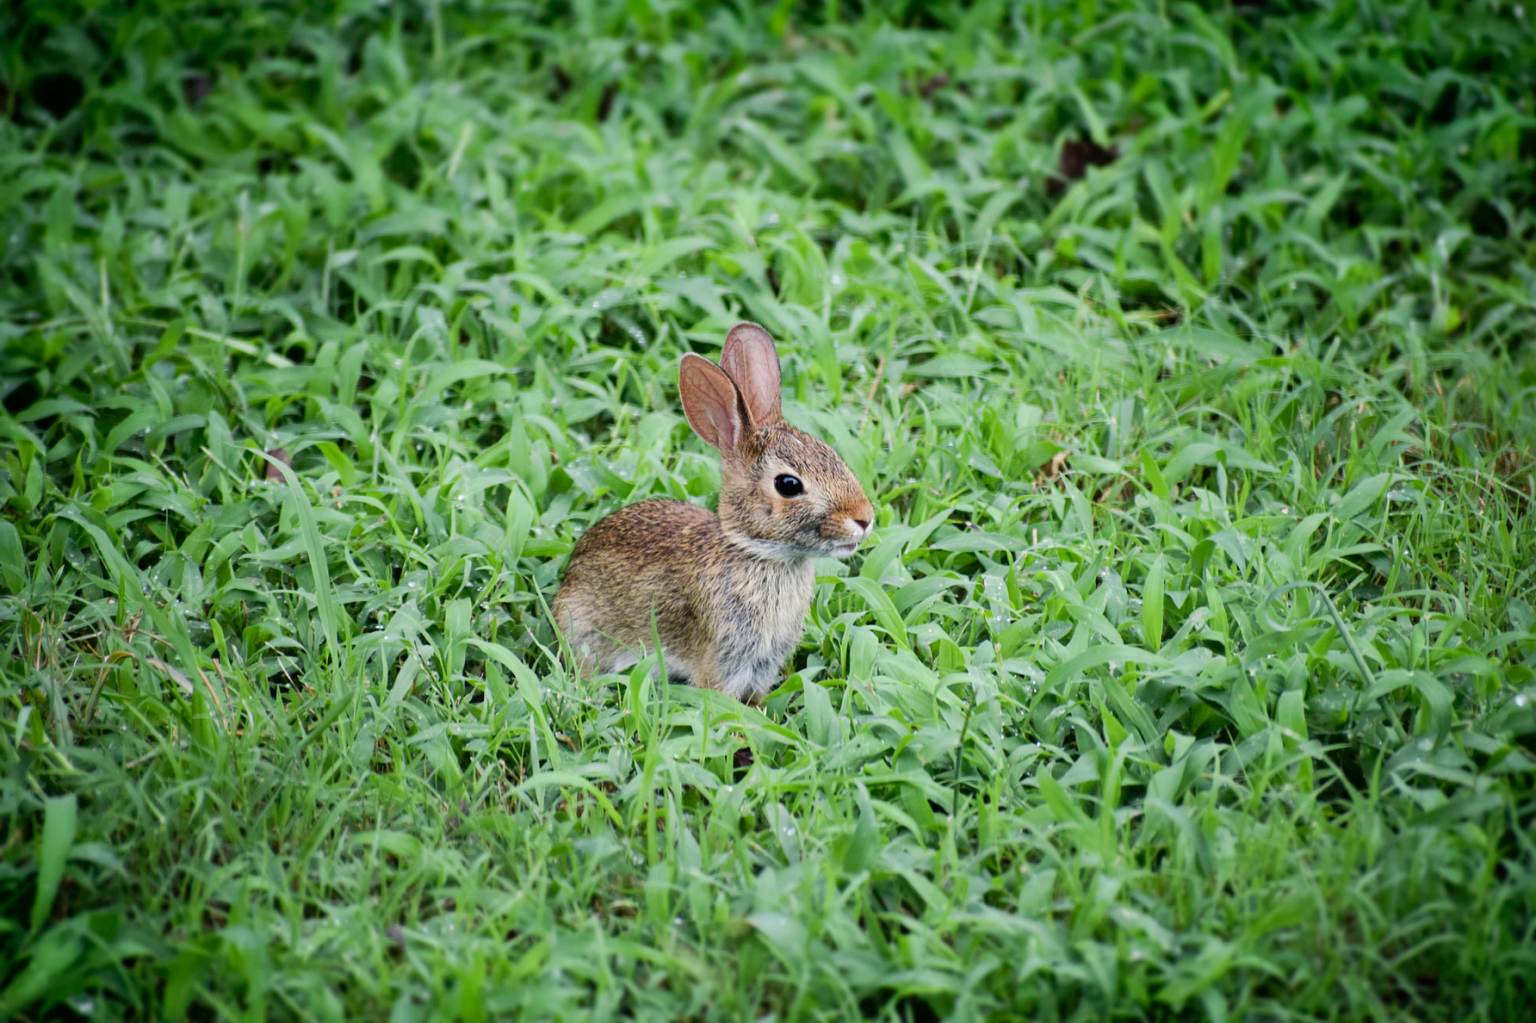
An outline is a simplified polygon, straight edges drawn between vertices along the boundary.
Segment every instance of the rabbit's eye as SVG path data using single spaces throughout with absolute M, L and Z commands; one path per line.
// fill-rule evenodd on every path
M 802 495 L 805 489 L 803 483 L 798 477 L 788 474 L 780 474 L 774 478 L 775 489 L 780 496 L 790 498 Z

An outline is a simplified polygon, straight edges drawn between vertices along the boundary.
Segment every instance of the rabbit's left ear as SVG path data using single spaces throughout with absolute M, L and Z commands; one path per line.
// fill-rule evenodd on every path
M 768 332 L 758 324 L 743 321 L 731 329 L 725 339 L 720 365 L 740 391 L 754 426 L 770 425 L 782 421 L 781 368 L 774 343 Z
M 739 390 L 728 375 L 718 366 L 703 357 L 693 353 L 687 353 L 682 358 L 679 368 L 679 392 L 688 421 L 699 436 L 722 453 L 733 451 L 750 428 L 744 420 L 745 411 Z

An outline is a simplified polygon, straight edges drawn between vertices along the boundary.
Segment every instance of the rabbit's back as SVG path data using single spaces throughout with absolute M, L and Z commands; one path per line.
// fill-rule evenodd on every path
M 690 545 L 699 550 L 721 530 L 717 516 L 707 509 L 687 502 L 664 498 L 653 498 L 619 509 L 590 526 L 573 548 L 571 567 L 590 553 L 601 550 L 616 554 L 622 552 L 627 556 L 663 559 Z
M 652 499 L 622 508 L 591 526 L 576 544 L 551 610 L 568 643 L 599 672 L 616 671 L 635 663 L 642 648 L 651 648 L 653 622 L 667 652 L 669 675 L 688 680 L 703 671 L 702 657 L 709 647 L 709 632 L 697 569 L 719 542 L 721 528 L 718 518 L 705 508 L 671 499 Z

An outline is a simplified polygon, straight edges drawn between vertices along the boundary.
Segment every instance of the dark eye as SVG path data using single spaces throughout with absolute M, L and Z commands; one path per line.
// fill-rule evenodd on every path
M 787 498 L 797 497 L 804 493 L 804 485 L 798 477 L 788 474 L 780 474 L 774 478 L 775 489 L 780 496 Z

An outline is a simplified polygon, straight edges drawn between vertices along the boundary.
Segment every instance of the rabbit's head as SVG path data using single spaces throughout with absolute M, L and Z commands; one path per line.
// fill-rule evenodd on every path
M 816 556 L 848 557 L 871 532 L 874 509 L 855 476 L 828 445 L 793 428 L 782 419 L 780 369 L 776 350 L 768 332 L 754 323 L 740 323 L 728 333 L 719 366 L 694 353 L 683 356 L 679 372 L 680 393 L 689 422 L 700 437 L 720 451 L 722 458 L 722 490 L 717 513 L 727 538 L 737 546 L 764 559 L 794 561 Z

